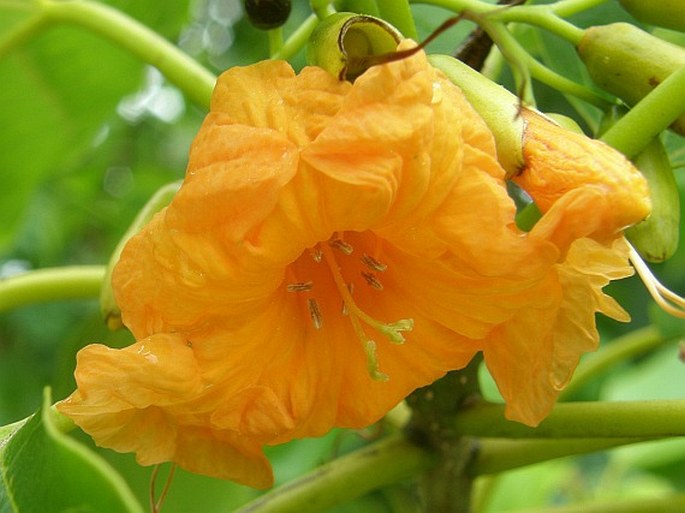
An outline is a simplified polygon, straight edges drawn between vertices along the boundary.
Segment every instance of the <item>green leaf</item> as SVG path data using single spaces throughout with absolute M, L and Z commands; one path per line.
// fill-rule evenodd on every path
M 94 513 L 143 513 L 143 509 L 121 477 L 100 457 L 63 433 L 65 419 L 51 408 L 50 390 L 46 389 L 42 408 L 17 430 L 10 430 L 9 437 L 4 437 L 0 428 L 0 513 L 49 513 L 53 512 Z
M 0 82 L 2 86 L 2 98 L 0 102 L 0 124 L 3 128 L 3 136 L 0 140 L 0 177 L 4 186 L 0 188 L 0 255 L 12 245 L 15 232 L 24 219 L 29 198 L 48 177 L 65 177 L 76 168 L 81 172 L 95 172 L 84 168 L 83 157 L 99 134 L 105 133 L 108 122 L 116 115 L 116 108 L 122 97 L 133 92 L 141 85 L 144 64 L 122 49 L 80 27 L 72 26 L 52 26 L 31 34 L 32 38 L 0 59 Z M 109 2 L 166 36 L 176 36 L 187 17 L 187 0 L 166 1 L 164 10 L 154 0 L 141 0 L 134 2 L 115 1 Z M 0 22 L 0 42 L 29 19 L 27 12 L 7 11 L 0 6 L 0 18 L 11 17 L 11 22 Z

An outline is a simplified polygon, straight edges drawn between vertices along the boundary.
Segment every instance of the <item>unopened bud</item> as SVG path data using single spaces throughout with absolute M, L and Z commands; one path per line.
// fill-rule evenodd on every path
M 675 71 L 685 67 L 685 49 L 660 39 L 629 23 L 616 23 L 608 25 L 592 27 L 586 30 L 577 49 L 593 81 L 601 88 L 619 97 L 631 106 L 637 103 Z M 685 135 L 685 113 L 672 124 L 671 128 L 681 134 Z
M 654 25 L 680 31 L 685 31 L 685 5 L 682 0 L 619 0 L 623 8 L 639 21 L 647 24 Z

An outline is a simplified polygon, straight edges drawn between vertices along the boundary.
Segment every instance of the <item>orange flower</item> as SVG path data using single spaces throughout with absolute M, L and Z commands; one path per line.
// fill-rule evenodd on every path
M 101 445 L 135 453 L 143 465 L 173 460 L 186 469 L 259 487 L 271 485 L 271 470 L 261 451 L 262 446 L 325 433 L 335 426 L 357 428 L 372 424 L 411 392 L 466 364 L 481 350 L 508 402 L 508 416 L 534 425 L 545 415 L 582 353 L 596 346 L 595 310 L 623 320 L 626 314 L 600 290 L 610 280 L 630 274 L 619 226 L 564 201 L 569 193 L 579 202 L 586 196 L 582 186 L 562 195 L 530 234 L 522 234 L 514 224 L 515 208 L 507 193 L 491 134 L 459 90 L 432 68 L 422 52 L 403 61 L 372 67 L 352 84 L 340 82 L 321 69 L 310 67 L 296 75 L 285 62 L 266 62 L 225 72 L 218 81 L 209 113 L 192 146 L 185 182 L 172 203 L 127 244 L 112 279 L 124 320 L 139 342 L 121 351 L 91 345 L 80 351 L 76 372 L 78 391 L 58 406 Z M 602 239 L 590 238 L 575 226 L 600 223 Z M 637 222 L 646 212 L 635 211 L 620 218 Z M 642 187 L 632 193 L 644 203 Z

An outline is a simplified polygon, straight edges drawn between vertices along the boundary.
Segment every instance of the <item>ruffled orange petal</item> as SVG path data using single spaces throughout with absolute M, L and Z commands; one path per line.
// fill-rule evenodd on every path
M 550 412 L 560 392 L 568 382 L 582 354 L 597 349 L 599 337 L 595 324 L 594 314 L 598 312 L 620 321 L 629 321 L 629 316 L 613 299 L 602 292 L 602 288 L 612 280 L 631 276 L 632 270 L 628 263 L 628 249 L 625 240 L 621 238 L 607 246 L 588 238 L 582 238 L 572 244 L 564 260 L 555 266 L 545 283 L 541 284 L 536 293 L 549 298 L 553 306 L 540 309 L 527 309 L 519 312 L 515 319 L 502 325 L 489 337 L 483 352 L 486 363 L 506 402 L 506 417 L 535 426 Z
M 188 470 L 235 480 L 248 485 L 263 488 L 271 485 L 272 479 L 270 467 L 261 450 L 262 440 L 251 440 L 234 432 L 214 430 L 204 421 L 201 400 L 205 387 L 192 350 L 184 337 L 179 335 L 158 334 L 118 351 L 99 345 L 91 345 L 79 351 L 76 378 L 79 389 L 68 398 L 58 404 L 57 408 L 93 437 L 99 445 L 122 452 L 135 452 L 139 464 L 150 465 L 172 460 Z

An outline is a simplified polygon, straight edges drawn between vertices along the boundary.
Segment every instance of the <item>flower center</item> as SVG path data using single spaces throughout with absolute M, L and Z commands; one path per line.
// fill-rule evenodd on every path
M 397 345 L 406 341 L 402 333 L 413 329 L 413 319 L 401 319 L 395 322 L 383 322 L 368 314 L 355 300 L 354 295 L 381 294 L 383 290 L 382 274 L 388 270 L 388 266 L 382 261 L 381 240 L 369 232 L 362 233 L 344 232 L 333 236 L 328 241 L 319 243 L 301 257 L 289 267 L 289 277 L 293 281 L 286 281 L 286 291 L 301 294 L 313 325 L 317 329 L 323 329 L 327 322 L 334 322 L 339 319 L 328 319 L 329 316 L 345 316 L 362 345 L 366 355 L 368 372 L 373 379 L 383 381 L 387 380 L 388 376 L 380 371 L 376 354 L 377 348 L 375 340 L 367 334 L 367 330 L 376 331 Z M 378 297 L 366 298 L 378 301 Z

